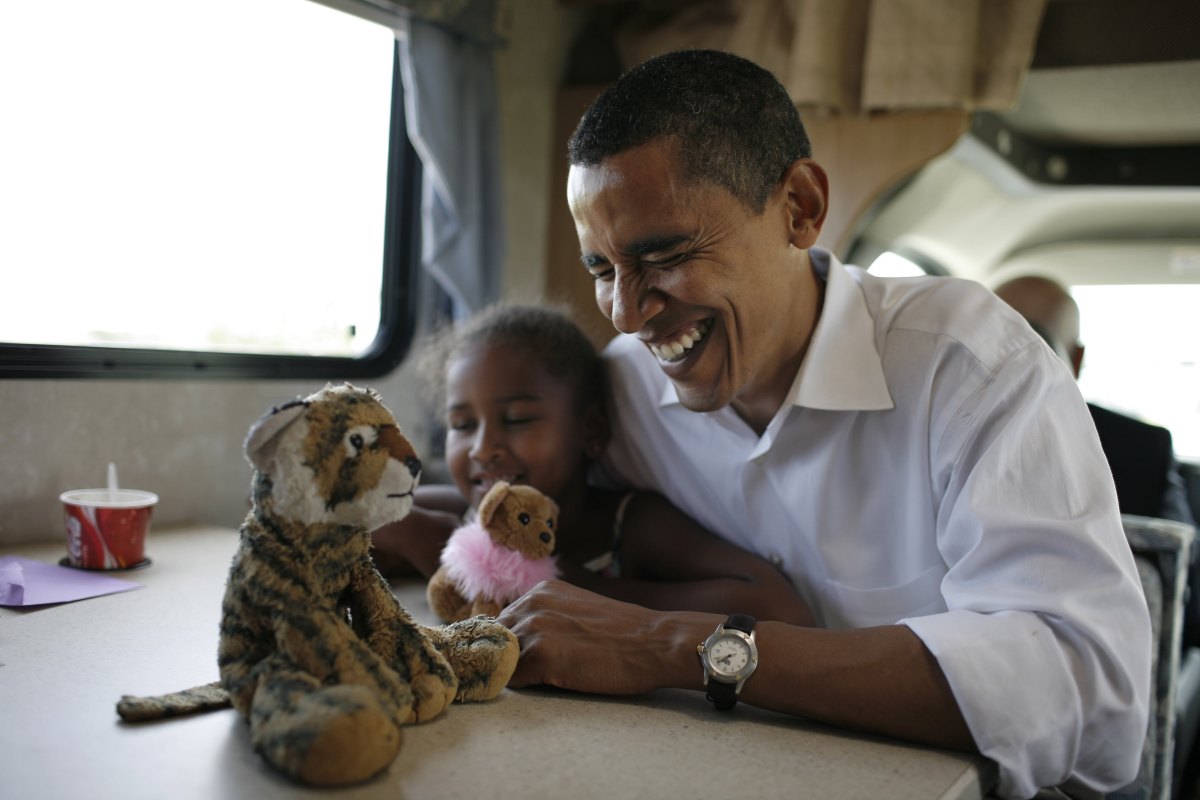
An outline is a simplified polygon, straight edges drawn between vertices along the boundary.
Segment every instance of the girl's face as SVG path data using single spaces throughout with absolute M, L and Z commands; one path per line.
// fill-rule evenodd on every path
M 548 373 L 538 358 L 526 349 L 507 344 L 482 344 L 463 351 L 447 365 L 446 423 L 446 457 L 454 482 L 471 507 L 476 509 L 485 492 L 498 480 L 531 485 L 560 502 L 564 495 L 585 482 L 588 456 L 600 452 L 594 426 L 581 414 L 572 387 Z

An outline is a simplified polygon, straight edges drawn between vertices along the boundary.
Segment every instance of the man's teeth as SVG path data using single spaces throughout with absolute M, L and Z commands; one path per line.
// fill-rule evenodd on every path
M 694 345 L 701 341 L 710 329 L 712 324 L 710 319 L 690 328 L 676 341 L 658 345 L 650 344 L 650 349 L 655 357 L 664 362 L 676 362 L 682 359 L 687 352 L 691 350 Z

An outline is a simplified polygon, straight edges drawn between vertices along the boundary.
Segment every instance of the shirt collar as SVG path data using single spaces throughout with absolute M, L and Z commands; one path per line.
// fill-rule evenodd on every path
M 880 357 L 875 344 L 875 325 L 860 287 L 844 266 L 827 250 L 815 246 L 808 251 L 815 274 L 826 286 L 823 308 L 807 352 L 784 403 L 825 410 L 886 410 L 894 407 L 886 382 Z M 680 404 L 674 383 L 665 379 L 659 401 L 660 408 Z
M 826 249 L 815 247 L 808 251 L 816 276 L 826 283 L 824 304 L 807 352 L 785 402 L 816 409 L 833 410 L 886 410 L 894 407 L 887 385 L 875 339 L 875 323 L 859 283 L 843 265 Z

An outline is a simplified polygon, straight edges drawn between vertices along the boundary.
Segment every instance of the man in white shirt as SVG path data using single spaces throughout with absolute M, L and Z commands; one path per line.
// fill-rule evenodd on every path
M 977 284 L 949 279 L 883 280 L 842 264 L 814 245 L 824 219 L 828 187 L 787 94 L 766 71 L 729 54 L 690 50 L 661 57 L 627 73 L 592 105 L 572 138 L 568 198 L 599 305 L 622 334 L 605 351 L 613 371 L 615 432 L 606 467 L 625 483 L 658 490 L 712 530 L 778 563 L 808 599 L 822 628 L 810 628 L 693 613 L 662 613 L 608 600 L 562 584 L 544 584 L 501 614 L 523 643 L 515 684 L 547 683 L 581 691 L 631 694 L 665 686 L 699 688 L 697 644 L 719 628 L 700 650 L 709 697 L 722 709 L 742 701 L 859 729 L 983 753 L 1000 764 L 1000 794 L 1020 798 L 1060 783 L 1106 792 L 1135 777 L 1147 720 L 1150 650 L 1149 618 L 1094 429 L 1069 372 L 1014 313 Z M 755 642 L 738 643 L 750 628 Z

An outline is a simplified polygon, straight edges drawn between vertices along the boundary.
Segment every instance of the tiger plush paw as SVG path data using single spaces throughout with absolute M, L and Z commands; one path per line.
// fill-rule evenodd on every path
M 457 701 L 463 702 L 489 700 L 495 698 L 505 686 L 515 670 L 520 650 L 518 639 L 510 630 L 491 617 L 479 616 L 446 625 L 424 628 L 425 634 L 446 659 L 458 678 Z

